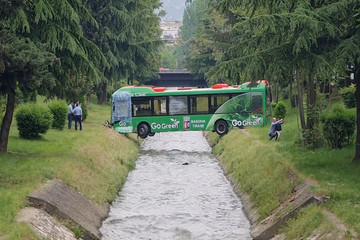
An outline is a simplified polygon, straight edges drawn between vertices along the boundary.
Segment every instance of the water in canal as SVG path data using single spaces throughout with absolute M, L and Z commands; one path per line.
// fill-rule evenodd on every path
M 206 240 L 210 239 L 223 240 L 245 240 L 250 239 L 250 224 L 242 210 L 241 202 L 234 192 L 229 182 L 224 175 L 217 161 L 211 154 L 211 150 L 202 132 L 174 132 L 170 133 L 158 133 L 153 137 L 149 137 L 143 142 L 141 153 L 135 168 L 129 175 L 126 183 L 111 207 L 109 216 L 104 222 L 100 230 L 103 236 L 103 240 L 125 239 L 142 240 Z

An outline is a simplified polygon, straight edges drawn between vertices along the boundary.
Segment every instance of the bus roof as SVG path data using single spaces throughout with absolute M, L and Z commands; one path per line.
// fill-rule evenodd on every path
M 213 85 L 211 88 L 194 88 L 188 87 L 170 88 L 150 86 L 145 85 L 143 86 L 126 86 L 121 88 L 117 90 L 114 94 L 115 95 L 119 92 L 128 92 L 132 97 L 141 96 L 161 96 L 184 95 L 202 95 L 218 93 L 217 94 L 227 93 L 252 92 L 256 92 L 263 91 L 265 87 L 269 85 L 268 81 L 264 80 L 255 82 L 246 82 L 240 85 L 230 86 L 227 84 L 222 83 Z

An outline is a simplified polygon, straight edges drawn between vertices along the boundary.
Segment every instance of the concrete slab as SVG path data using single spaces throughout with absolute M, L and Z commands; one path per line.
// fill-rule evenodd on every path
M 68 220 L 82 228 L 84 233 L 83 239 L 97 240 L 101 238 L 101 234 L 99 230 L 101 226 L 102 220 L 106 218 L 108 213 L 108 207 L 101 207 L 91 201 L 61 181 L 59 180 L 51 180 L 44 185 L 43 188 L 28 195 L 28 199 L 31 206 L 46 211 L 47 213 L 60 219 Z
M 18 215 L 16 219 L 19 222 L 24 222 L 30 226 L 37 235 L 44 239 L 61 240 L 77 240 L 74 234 L 68 229 L 62 225 L 58 223 L 55 219 L 43 210 L 30 207 L 21 210 Z
M 280 205 L 273 213 L 258 224 L 252 228 L 251 234 L 254 240 L 267 240 L 273 238 L 277 234 L 279 229 L 285 225 L 287 221 L 294 217 L 299 210 L 307 206 L 312 203 L 319 203 L 323 201 L 316 196 L 308 189 L 315 184 L 305 179 L 302 183 L 295 187 L 293 191 L 293 196 L 286 202 Z

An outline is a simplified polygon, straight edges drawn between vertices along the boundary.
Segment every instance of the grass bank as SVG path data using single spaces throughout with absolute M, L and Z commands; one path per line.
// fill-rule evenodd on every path
M 299 147 L 298 140 L 298 123 L 295 109 L 288 108 L 288 113 L 286 117 L 280 141 L 268 141 L 268 127 L 252 128 L 247 128 L 248 135 L 237 129 L 233 130 L 227 135 L 221 138 L 212 133 L 208 135 L 213 148 L 213 153 L 218 156 L 226 167 L 226 174 L 231 174 L 239 183 L 241 190 L 249 194 L 251 201 L 257 210 L 259 215 L 258 222 L 270 214 L 280 203 L 289 198 L 292 189 L 302 178 L 308 178 L 318 183 L 319 187 L 312 190 L 318 194 L 330 196 L 330 200 L 319 206 L 310 206 L 301 211 L 295 219 L 289 222 L 283 231 L 287 233 L 287 239 L 293 239 L 310 236 L 312 234 L 334 234 L 335 225 L 344 224 L 350 232 L 337 233 L 345 239 L 351 239 L 360 234 L 360 190 L 359 186 L 360 178 L 360 166 L 351 162 L 355 152 L 354 146 L 338 150 L 332 150 L 327 147 L 314 150 L 309 150 Z M 298 178 L 289 180 L 288 176 L 295 174 Z M 339 239 L 330 236 L 326 239 Z
M 109 111 L 110 107 L 106 105 L 102 106 L 93 103 L 88 111 L 88 118 L 83 124 L 83 131 L 74 131 L 74 125 L 71 131 L 66 128 L 62 131 L 49 130 L 41 140 L 31 141 L 20 139 L 14 122 L 11 129 L 7 154 L 0 153 L 0 239 L 39 239 L 26 225 L 17 223 L 15 218 L 20 209 L 27 206 L 27 195 L 50 179 L 58 178 L 75 188 L 85 196 L 101 205 L 111 202 L 114 198 L 125 181 L 128 173 L 135 165 L 139 147 L 136 141 L 136 136 L 132 135 L 128 138 L 115 132 L 111 129 L 104 127 L 103 122 L 109 119 L 110 115 Z

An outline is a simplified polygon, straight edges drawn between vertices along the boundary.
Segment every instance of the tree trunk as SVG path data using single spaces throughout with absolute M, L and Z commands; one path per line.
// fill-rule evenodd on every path
M 272 102 L 278 103 L 278 96 L 279 90 L 278 92 L 279 86 L 280 85 L 276 82 L 274 82 L 272 89 L 271 87 L 272 95 Z
M 15 95 L 14 91 L 10 90 L 8 93 L 7 98 L 6 110 L 5 115 L 2 122 L 1 126 L 0 135 L 0 151 L 3 152 L 7 152 L 8 140 L 10 129 L 11 124 L 12 122 L 15 105 Z
M 313 108 L 315 108 L 316 102 L 316 87 L 314 79 L 315 78 L 311 75 L 309 75 L 307 87 L 307 107 L 308 111 L 307 118 L 307 129 L 311 130 L 314 129 L 315 123 L 315 118 L 314 120 L 315 115 L 314 111 L 317 111 Z
M 102 90 L 102 103 L 106 102 L 107 98 L 107 83 L 103 83 L 101 90 Z
M 300 68 L 297 68 L 296 71 L 296 80 L 298 92 L 298 101 L 300 117 L 300 121 L 302 130 L 305 130 L 305 117 L 304 113 L 303 98 L 303 91 L 300 74 Z
M 357 163 L 360 163 L 360 64 L 356 61 L 354 65 L 355 70 L 354 73 L 354 81 L 356 85 L 356 87 L 355 96 L 357 105 L 356 116 L 357 116 L 356 121 L 356 132 L 356 142 L 355 155 L 353 161 Z

